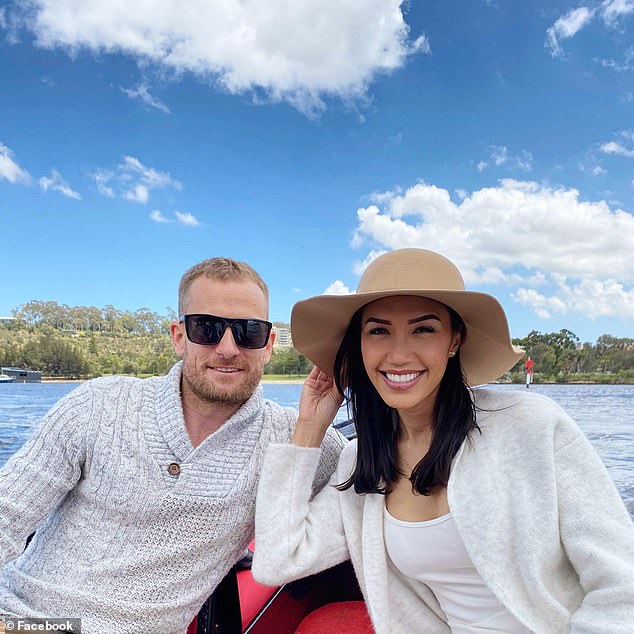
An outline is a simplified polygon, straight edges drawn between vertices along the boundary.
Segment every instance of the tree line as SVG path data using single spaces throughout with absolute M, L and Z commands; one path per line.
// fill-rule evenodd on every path
M 58 331 L 65 332 L 102 332 L 136 334 L 142 335 L 149 334 L 169 334 L 169 324 L 177 317 L 175 311 L 167 306 L 167 315 L 160 315 L 145 307 L 132 311 L 118 309 L 109 304 L 100 309 L 94 306 L 70 306 L 52 301 L 39 301 L 35 300 L 19 306 L 11 311 L 13 316 L 21 324 L 32 327 L 48 326 Z
M 513 343 L 522 347 L 535 363 L 534 369 L 536 381 L 587 381 L 616 383 L 623 382 L 634 383 L 634 338 L 620 338 L 605 334 L 599 337 L 595 344 L 581 342 L 571 330 L 563 329 L 557 332 L 543 334 L 538 331 L 532 331 L 523 339 L 514 339 Z M 514 367 L 512 374 L 517 381 L 517 374 L 523 374 L 523 362 Z
M 113 374 L 154 375 L 165 374 L 178 359 L 173 351 L 169 335 L 169 325 L 177 316 L 169 307 L 165 316 L 143 308 L 133 311 L 124 311 L 108 305 L 101 309 L 93 306 L 72 307 L 52 301 L 31 301 L 11 311 L 14 321 L 0 325 L 0 366 L 22 367 L 41 371 L 45 377 L 80 379 Z M 313 365 L 291 347 L 275 347 L 270 361 L 264 370 L 267 374 L 300 376 L 307 375 Z M 275 326 L 289 326 L 276 321 Z
M 172 349 L 169 334 L 169 325 L 176 315 L 169 307 L 165 316 L 143 308 L 133 311 L 124 311 L 108 305 L 103 308 L 61 305 L 53 301 L 32 301 L 13 310 L 14 321 L 0 325 L 0 365 L 23 367 L 41 371 L 46 377 L 84 378 L 112 374 L 154 375 L 165 373 L 178 359 Z M 582 343 L 572 331 L 564 329 L 553 333 L 530 332 L 525 338 L 514 339 L 513 343 L 522 347 L 534 362 L 535 381 L 557 381 L 634 382 L 634 339 L 602 335 L 594 344 Z M 265 368 L 265 374 L 300 376 L 307 375 L 312 366 L 311 362 L 291 347 L 275 347 L 270 361 Z M 507 375 L 506 380 L 522 381 L 525 375 L 522 361 Z

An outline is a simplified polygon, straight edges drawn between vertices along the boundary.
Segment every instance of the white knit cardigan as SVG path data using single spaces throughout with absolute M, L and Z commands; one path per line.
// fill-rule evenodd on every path
M 634 630 L 634 529 L 630 518 L 604 466 L 581 431 L 562 409 L 541 395 L 476 389 L 477 420 L 482 433 L 474 432 L 453 460 L 448 489 L 449 507 L 471 559 L 486 584 L 527 630 L 541 634 L 632 634 Z M 450 631 L 438 602 L 425 585 L 415 591 L 410 581 L 397 571 L 386 554 L 383 537 L 384 497 L 379 494 L 357 495 L 352 488 L 341 492 L 329 485 L 311 500 L 310 486 L 320 451 L 276 443 L 268 448 L 259 487 L 256 511 L 256 552 L 253 569 L 256 579 L 270 585 L 312 574 L 351 558 L 375 628 L 379 634 L 445 633 Z M 345 482 L 353 469 L 357 443 L 352 443 L 344 450 L 330 484 Z M 411 548 L 425 548 L 421 542 Z
M 118 377 L 89 380 L 57 403 L 45 418 L 40 428 L 0 471 L 0 567 L 0 613 L 37 617 L 81 617 L 83 634 L 127 633 L 166 634 L 183 633 L 198 609 L 241 554 L 253 535 L 255 496 L 264 449 L 269 442 L 289 442 L 297 412 L 264 399 L 260 386 L 246 403 L 216 431 L 195 448 L 191 445 L 184 423 L 180 395 L 181 363 L 166 376 L 142 380 Z M 333 430 L 323 447 L 315 485 L 322 486 L 334 470 L 343 442 Z M 28 549 L 22 553 L 27 535 L 37 529 Z

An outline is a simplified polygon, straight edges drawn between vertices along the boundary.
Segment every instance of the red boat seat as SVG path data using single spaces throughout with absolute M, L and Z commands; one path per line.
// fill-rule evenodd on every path
M 370 634 L 374 632 L 364 601 L 346 601 L 328 604 L 315 610 L 304 618 L 294 634 L 340 634 L 344 632 L 348 634 Z
M 223 634 L 248 630 L 253 634 L 318 634 L 341 633 L 343 626 L 345 634 L 369 634 L 373 631 L 352 566 L 348 561 L 318 574 L 294 581 L 279 588 L 263 586 L 255 582 L 249 569 L 236 573 L 234 569 L 225 577 L 202 607 L 198 615 L 188 627 L 187 634 L 207 634 L 213 630 Z
M 258 583 L 254 580 L 249 570 L 239 571 L 237 576 L 241 609 L 242 621 L 242 625 L 243 631 L 248 626 L 275 593 L 278 588 L 265 586 Z

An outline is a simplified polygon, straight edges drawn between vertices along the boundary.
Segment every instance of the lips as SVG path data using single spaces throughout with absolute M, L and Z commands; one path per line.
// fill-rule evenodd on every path
M 380 371 L 380 373 L 384 378 L 386 384 L 393 389 L 400 390 L 407 389 L 416 383 L 423 374 L 423 370 L 408 370 L 406 371 Z
M 234 367 L 211 366 L 210 366 L 209 369 L 222 373 L 227 374 L 233 373 L 237 373 L 242 371 L 242 369 Z
M 411 381 L 417 378 L 422 372 L 419 371 L 415 372 L 400 373 L 386 372 L 383 373 L 390 381 L 399 383 L 403 383 Z

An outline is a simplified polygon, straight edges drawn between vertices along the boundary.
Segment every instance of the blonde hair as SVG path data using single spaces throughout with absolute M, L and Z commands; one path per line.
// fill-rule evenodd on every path
M 194 280 L 204 275 L 206 277 L 213 280 L 225 282 L 230 281 L 252 281 L 262 290 L 268 306 L 269 296 L 268 287 L 260 275 L 247 263 L 223 257 L 208 258 L 192 267 L 182 277 L 179 285 L 178 296 L 178 308 L 179 316 L 184 314 L 186 296 L 189 289 Z

